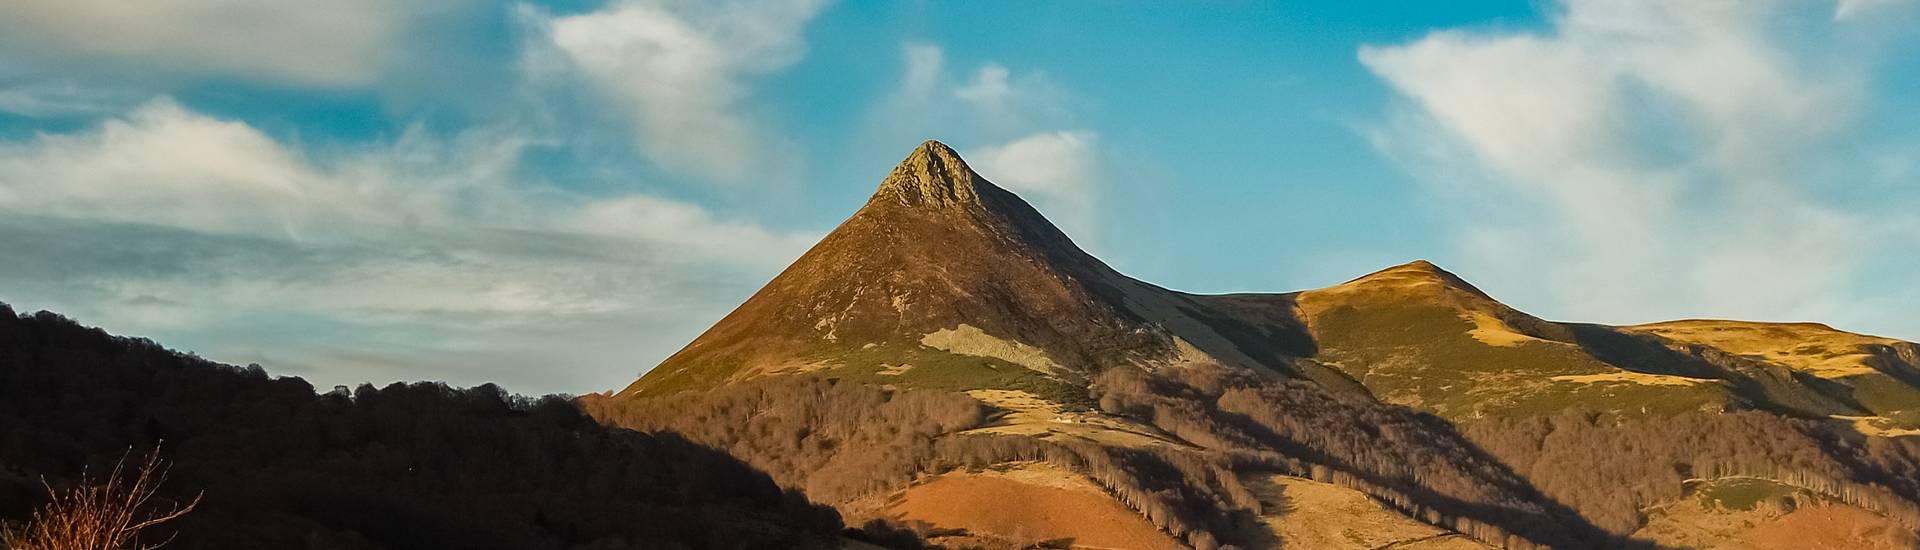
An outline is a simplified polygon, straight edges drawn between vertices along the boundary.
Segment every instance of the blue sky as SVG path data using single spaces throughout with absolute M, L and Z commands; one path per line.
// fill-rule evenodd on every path
M 254 362 L 325 385 L 420 379 L 502 383 L 520 392 L 587 392 L 619 387 L 699 333 L 855 209 L 910 147 L 930 137 L 956 146 L 983 174 L 1028 198 L 1084 245 L 1122 271 L 1171 288 L 1198 292 L 1283 291 L 1323 286 L 1417 257 L 1435 260 L 1516 307 L 1550 318 L 1615 323 L 1698 317 L 1825 321 L 1845 329 L 1920 340 L 1920 133 L 1920 4 L 1910 0 L 1673 2 L 1633 1 L 1365 3 L 826 2 L 821 0 L 534 2 L 352 0 L 305 7 L 190 0 L 126 3 L 29 0 L 0 15 L 0 215 L 0 299 L 20 309 L 47 309 L 231 363 Z

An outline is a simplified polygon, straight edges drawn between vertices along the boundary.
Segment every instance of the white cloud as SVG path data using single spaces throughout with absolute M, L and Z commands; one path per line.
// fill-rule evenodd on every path
M 1457 240 L 1474 275 L 1563 316 L 1619 322 L 1695 316 L 1777 319 L 1856 319 L 1850 288 L 1865 258 L 1902 246 L 1871 232 L 1871 219 L 1815 199 L 1812 157 L 1831 153 L 1870 100 L 1866 78 L 1873 61 L 1837 41 L 1778 34 L 1792 11 L 1772 2 L 1688 2 L 1572 0 L 1554 17 L 1551 32 L 1438 32 L 1406 45 L 1362 48 L 1359 59 L 1403 97 L 1374 139 L 1385 151 L 1434 183 L 1452 212 L 1459 212 Z
M 109 119 L 92 132 L 68 135 L 45 135 L 29 142 L 0 143 L 0 209 L 113 222 L 156 224 L 204 232 L 258 234 L 297 237 L 315 230 L 363 227 L 367 217 L 382 213 L 363 206 L 383 202 L 367 194 L 379 191 L 332 181 L 308 167 L 304 161 L 263 134 L 242 123 L 214 119 L 187 112 L 172 101 L 163 99 L 146 104 L 124 118 Z
M 899 149 L 898 143 L 917 142 L 931 137 L 955 141 L 1006 141 L 1034 133 L 1074 126 L 1068 95 L 1049 75 L 1037 70 L 1016 71 L 992 60 L 979 63 L 965 79 L 952 75 L 944 50 L 935 44 L 909 43 L 902 45 L 902 77 L 894 92 L 877 104 L 869 116 L 869 132 L 875 140 Z
M 198 339 L 210 355 L 274 352 L 280 361 L 327 363 L 343 344 L 402 356 L 437 349 L 450 354 L 517 353 L 515 346 L 538 347 L 537 329 L 564 326 L 603 336 L 598 354 L 575 353 L 597 367 L 561 377 L 531 372 L 496 379 L 533 391 L 599 389 L 568 384 L 615 384 L 643 367 L 632 342 L 667 347 L 652 336 L 614 337 L 615 332 L 651 327 L 670 337 L 692 337 L 679 325 L 691 309 L 701 319 L 750 286 L 800 253 L 818 235 L 773 231 L 751 222 L 725 219 L 694 204 L 648 195 L 582 196 L 517 175 L 521 137 L 482 129 L 449 140 L 413 132 L 394 141 L 320 158 L 300 154 L 245 123 L 210 117 L 161 98 L 91 128 L 0 143 L 0 251 L 0 295 L 61 311 L 129 333 L 209 334 Z M 274 347 L 289 338 L 248 338 L 239 330 L 259 322 L 326 326 L 333 348 L 292 352 Z M 477 384 L 473 371 L 450 370 L 419 375 Z M 346 371 L 309 371 L 323 382 L 342 381 Z M 412 334 L 418 340 L 393 342 L 388 334 Z
M 1096 195 L 1095 190 L 1099 180 L 1096 134 L 1086 131 L 1055 131 L 1035 134 L 1004 143 L 973 148 L 964 153 L 972 167 L 990 180 L 1027 198 L 1071 235 L 1084 237 L 1093 234 Z
M 31 117 L 40 117 L 74 115 L 96 115 L 121 111 L 145 98 L 141 95 L 120 90 L 83 85 L 72 81 L 44 80 L 0 89 L 0 111 Z
M 1008 103 L 1014 94 L 1009 81 L 1009 69 L 996 63 L 987 63 L 979 68 L 972 81 L 954 90 L 955 96 L 981 110 L 989 112 L 1004 112 L 1008 107 Z
M 480 4 L 469 2 L 418 2 L 399 0 L 346 0 L 318 3 L 279 3 L 238 0 L 148 0 L 133 2 L 98 0 L 14 0 L 0 14 L 0 56 L 14 71 L 27 70 L 70 77 L 73 71 L 99 71 L 152 76 L 236 76 L 302 85 L 347 86 L 366 84 L 376 77 L 407 37 L 410 26 L 422 20 Z
M 614 2 L 602 10 L 576 15 L 553 16 L 535 12 L 528 16 L 549 41 L 548 45 L 602 95 L 614 102 L 632 122 L 640 150 L 665 167 L 735 182 L 769 170 L 786 170 L 795 159 L 789 145 L 770 133 L 746 105 L 752 94 L 751 79 L 787 68 L 803 57 L 805 25 L 823 8 L 822 0 L 777 0 L 710 2 L 628 0 Z
M 944 51 L 936 46 L 925 44 L 908 44 L 903 47 L 905 55 L 906 66 L 899 96 L 917 101 L 927 101 L 937 89 L 944 77 Z

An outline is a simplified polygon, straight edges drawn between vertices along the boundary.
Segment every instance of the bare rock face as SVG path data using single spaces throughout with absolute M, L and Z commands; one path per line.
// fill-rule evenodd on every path
M 981 208 L 979 188 L 982 184 L 989 186 L 951 148 L 937 141 L 926 141 L 892 171 L 875 194 L 875 199 L 892 199 L 908 207 L 921 206 L 932 208 Z
M 867 204 L 726 318 L 622 392 L 629 395 L 661 394 L 706 387 L 765 374 L 803 372 L 859 378 L 884 368 L 914 363 L 913 377 L 887 381 L 912 385 L 914 377 L 930 377 L 941 353 L 919 343 L 926 335 L 969 327 L 969 333 L 1037 349 L 1062 369 L 1044 375 L 1057 383 L 1083 384 L 1086 375 L 1118 364 L 1151 366 L 1186 361 L 1211 361 L 1249 369 L 1284 370 L 1292 358 L 1311 353 L 1302 327 L 1282 317 L 1255 322 L 1239 321 L 1188 295 L 1163 289 L 1122 275 L 1086 253 L 1022 199 L 979 176 L 952 148 L 932 140 L 919 146 L 888 174 Z M 967 375 L 939 377 L 950 386 L 964 386 Z

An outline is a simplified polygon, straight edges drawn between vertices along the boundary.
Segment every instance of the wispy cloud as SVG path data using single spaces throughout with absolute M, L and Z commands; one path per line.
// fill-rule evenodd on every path
M 984 176 L 1032 201 L 1067 232 L 1075 236 L 1088 236 L 1093 233 L 1096 204 L 1096 190 L 1101 178 L 1097 135 L 1087 131 L 1056 131 L 1038 133 L 1000 144 L 993 144 L 972 148 L 966 153 L 973 167 Z
M 361 348 L 361 360 L 388 353 L 390 373 L 407 372 L 423 354 L 521 353 L 542 347 L 527 337 L 554 326 L 571 326 L 590 334 L 655 327 L 689 312 L 725 307 L 712 293 L 745 292 L 751 275 L 769 272 L 797 255 L 816 235 L 771 231 L 748 221 L 723 219 L 696 205 L 644 194 L 585 196 L 517 176 L 523 137 L 481 129 L 449 140 L 417 133 L 322 159 L 301 154 L 245 123 L 199 114 L 163 98 L 89 128 L 0 144 L 0 254 L 10 259 L 0 271 L 0 292 L 33 307 L 52 307 L 127 332 L 200 333 L 201 351 L 222 358 L 262 355 L 297 364 L 325 363 L 342 348 Z M 591 366 L 563 374 L 505 370 L 496 379 L 532 391 L 595 389 L 641 370 L 630 346 L 649 337 L 605 338 L 597 356 L 573 357 Z M 250 339 L 232 327 L 262 323 L 311 328 L 330 345 L 304 348 L 287 335 Z M 315 371 L 319 382 L 352 381 L 350 370 Z M 475 382 L 486 379 L 455 369 L 428 376 Z M 487 360 L 473 369 L 499 368 L 500 362 Z M 419 338 L 400 345 L 397 333 Z
M 139 78 L 236 77 L 288 84 L 331 87 L 364 85 L 375 79 L 404 48 L 414 25 L 433 18 L 487 5 L 476 1 L 418 2 L 399 0 L 350 0 L 305 4 L 284 4 L 206 0 L 159 0 L 135 2 L 88 0 L 20 0 L 9 2 L 0 19 L 0 77 L 20 77 L 21 73 L 64 77 L 100 73 Z
M 895 145 L 931 138 L 941 139 L 960 149 L 976 170 L 991 180 L 1022 195 L 1077 239 L 1095 240 L 1102 162 L 1097 131 L 1074 127 L 1066 92 L 1042 71 L 1017 72 L 995 61 L 981 62 L 963 77 L 954 75 L 943 49 L 933 44 L 909 43 L 902 45 L 903 68 L 896 89 L 873 109 L 868 123 L 873 142 Z
M 826 3 L 822 0 L 779 0 L 714 2 L 622 0 L 590 13 L 555 16 L 530 8 L 527 17 L 556 55 L 547 56 L 567 65 L 557 72 L 572 71 L 605 98 L 621 116 L 630 118 L 639 149 L 662 166 L 723 181 L 741 181 L 757 174 L 790 170 L 799 159 L 792 146 L 767 128 L 745 103 L 754 95 L 751 79 L 784 69 L 801 59 L 805 51 L 803 30 Z
M 73 116 L 91 116 L 118 112 L 145 99 L 143 95 L 131 91 L 85 85 L 69 80 L 42 80 L 12 86 L 0 87 L 0 111 L 30 117 Z
M 1574 0 L 1563 5 L 1546 32 L 1440 31 L 1408 44 L 1364 48 L 1359 59 L 1401 97 L 1374 136 L 1380 148 L 1431 182 L 1456 217 L 1456 238 L 1474 275 L 1558 315 L 1619 322 L 1694 316 L 1744 317 L 1771 320 L 1861 320 L 1866 297 L 1852 291 L 1862 269 L 1880 255 L 1920 253 L 1913 240 L 1887 233 L 1875 212 L 1817 201 L 1817 157 L 1848 156 L 1855 121 L 1874 106 L 1871 83 L 1876 51 L 1868 41 L 1829 39 L 1855 31 L 1838 22 L 1831 29 L 1782 24 L 1796 6 L 1772 2 L 1625 2 Z

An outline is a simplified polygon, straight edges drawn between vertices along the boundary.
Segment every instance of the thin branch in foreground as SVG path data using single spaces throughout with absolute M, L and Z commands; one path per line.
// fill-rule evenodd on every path
M 48 503 L 34 514 L 25 527 L 0 529 L 0 546 L 12 550 L 155 550 L 171 542 L 171 537 L 157 544 L 143 545 L 138 541 L 141 531 L 186 515 L 199 504 L 201 496 L 197 495 L 182 507 L 177 501 L 164 509 L 150 505 L 160 485 L 164 483 L 170 468 L 160 457 L 160 450 L 156 447 L 137 465 L 137 470 L 129 476 L 125 470 L 131 450 L 119 460 L 102 484 L 97 484 L 84 473 L 78 486 L 63 491 L 55 488 L 43 478 L 42 485 L 46 487 L 50 498 Z

